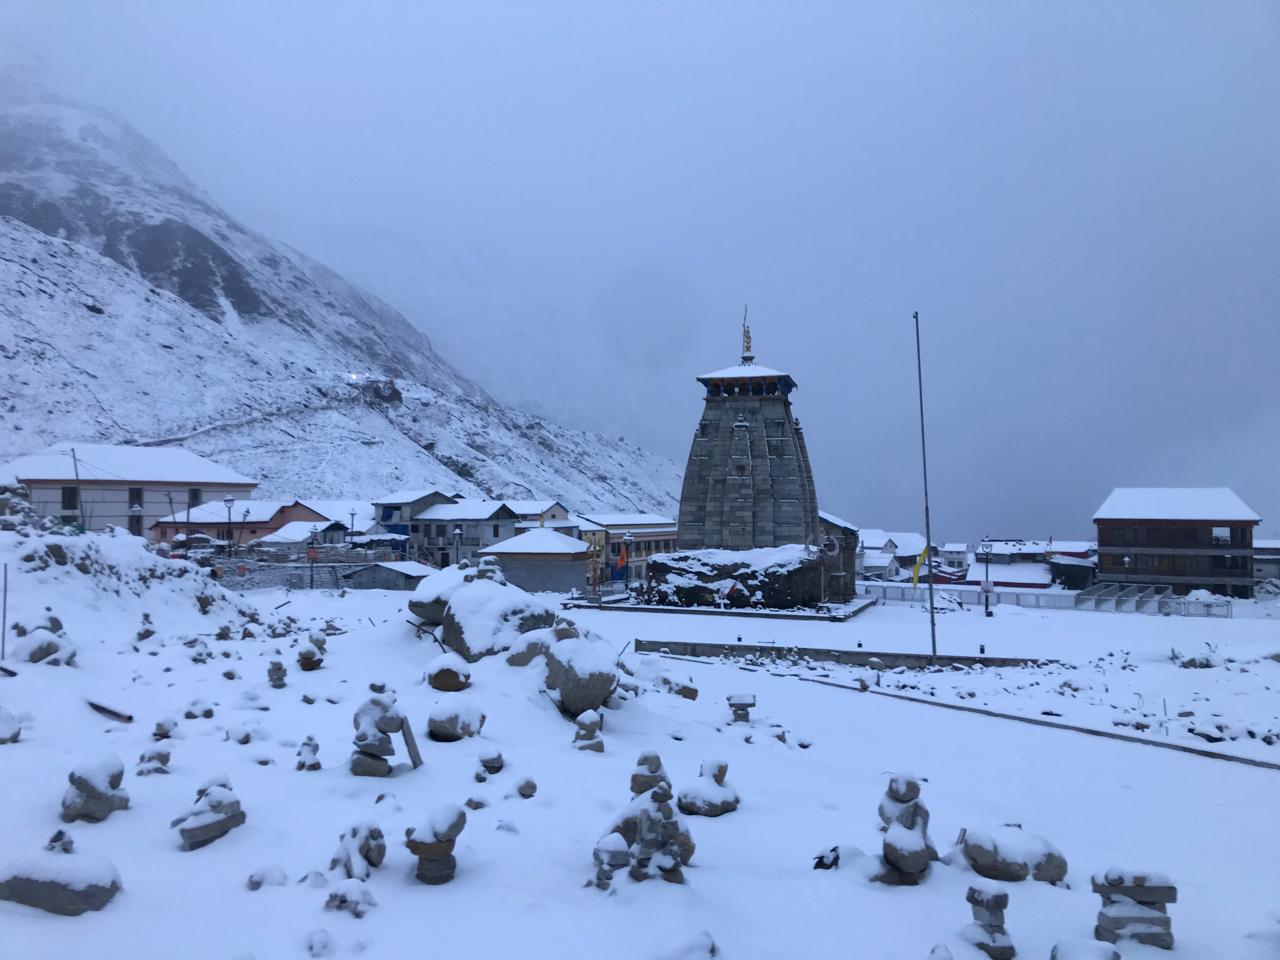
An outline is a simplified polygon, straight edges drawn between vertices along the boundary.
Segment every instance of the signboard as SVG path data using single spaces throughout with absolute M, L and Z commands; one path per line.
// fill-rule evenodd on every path
M 993 592 L 993 581 L 987 580 L 981 581 L 981 588 L 983 593 L 989 593 Z
M 309 547 L 307 550 L 307 557 L 308 561 L 315 562 L 318 558 L 318 550 L 314 547 Z

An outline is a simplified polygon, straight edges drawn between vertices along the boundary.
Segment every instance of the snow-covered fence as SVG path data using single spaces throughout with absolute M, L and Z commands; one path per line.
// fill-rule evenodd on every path
M 1204 600 L 1175 597 L 1169 587 L 1130 586 L 1115 584 L 1097 584 L 1082 591 L 997 589 L 991 593 L 991 603 L 1043 609 L 1071 609 L 1110 612 L 1130 612 L 1192 617 L 1232 618 L 1233 614 L 1231 601 L 1227 599 Z M 928 586 L 860 580 L 857 587 L 867 595 L 879 601 L 926 603 L 928 595 Z M 980 588 L 966 585 L 934 585 L 935 602 L 953 603 L 964 606 L 980 606 L 983 602 Z
M 999 589 L 991 594 L 991 604 L 1000 604 L 1052 609 L 1072 609 L 1075 605 L 1075 594 L 1065 591 Z M 868 596 L 878 600 L 917 603 L 926 603 L 928 598 L 928 585 L 924 584 L 918 586 L 872 581 L 860 581 L 857 586 Z M 970 605 L 979 606 L 983 603 L 980 588 L 955 585 L 940 586 L 935 584 L 934 589 L 935 602 L 946 602 L 966 606 Z

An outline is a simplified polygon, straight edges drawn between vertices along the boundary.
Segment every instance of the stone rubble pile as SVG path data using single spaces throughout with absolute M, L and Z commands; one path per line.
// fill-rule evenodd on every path
M 383 833 L 376 824 L 367 823 L 354 825 L 339 836 L 339 847 L 331 858 L 328 870 L 340 872 L 347 879 L 368 880 L 372 870 L 381 866 L 386 857 L 386 845 Z
M 325 649 L 325 639 L 323 635 L 313 632 L 308 640 L 299 645 L 298 649 L 297 660 L 299 668 L 305 672 L 313 671 L 319 669 L 323 664 Z
M 713 817 L 717 817 L 737 809 L 740 801 L 737 793 L 726 781 L 728 763 L 720 760 L 712 760 L 701 763 L 698 780 L 693 785 L 682 790 L 678 798 L 678 808 L 683 814 Z
M 353 775 L 385 777 L 391 775 L 392 766 L 385 758 L 396 754 L 390 734 L 404 731 L 408 726 L 406 719 L 396 706 L 396 697 L 390 693 L 374 695 L 362 704 L 353 715 L 353 725 L 356 731 L 353 740 L 355 749 L 350 758 L 350 770 Z
M 696 845 L 674 809 L 672 787 L 659 755 L 653 751 L 641 754 L 631 778 L 632 801 L 594 849 L 593 858 L 597 867 L 595 885 L 602 890 L 610 887 L 614 871 L 627 865 L 629 876 L 637 882 L 656 877 L 675 883 L 684 883 L 683 867 L 690 863 Z M 626 859 L 623 863 L 621 851 L 625 846 Z
M 443 884 L 453 879 L 456 873 L 457 863 L 454 854 L 456 840 L 466 825 L 466 812 L 461 807 L 449 805 L 438 809 L 423 826 L 406 828 L 406 847 L 419 859 L 415 874 L 421 882 L 431 885 Z
M 1005 913 L 1009 899 L 1008 893 L 993 885 L 981 884 L 972 886 L 968 889 L 966 900 L 971 905 L 973 922 L 961 930 L 962 938 L 993 960 L 1012 960 L 1017 954 L 1005 926 Z
M 880 882 L 893 885 L 916 885 L 926 877 L 932 861 L 939 858 L 928 836 L 929 811 L 920 798 L 920 782 L 911 775 L 899 773 L 891 777 L 885 794 L 878 807 L 878 814 L 882 822 L 881 829 L 885 834 L 882 852 L 883 869 L 874 878 Z
M 21 865 L 0 873 L 0 901 L 9 901 L 65 916 L 76 916 L 91 910 L 102 910 L 121 889 L 120 877 L 113 864 L 102 857 L 77 852 L 72 837 L 60 829 L 50 839 L 45 848 L 46 855 L 29 858 Z
M 377 904 L 363 880 L 357 879 L 347 879 L 337 884 L 327 897 L 324 906 L 325 910 L 347 912 L 357 918 L 361 918 Z
M 1177 901 L 1177 888 L 1165 875 L 1111 869 L 1092 877 L 1092 890 L 1103 898 L 1094 932 L 1096 940 L 1112 943 L 1127 940 L 1168 950 L 1172 950 L 1174 941 L 1167 905 Z
M 206 701 L 199 699 L 192 701 L 185 710 L 184 715 L 185 719 L 191 720 L 203 718 L 210 719 L 214 717 L 214 710 Z
M 492 754 L 482 755 L 479 759 L 480 768 L 475 773 L 475 781 L 479 783 L 485 782 L 490 775 L 495 775 L 503 770 L 505 765 L 504 758 L 499 751 Z
M 232 789 L 229 779 L 224 775 L 211 779 L 198 789 L 195 802 L 188 812 L 171 821 L 170 827 L 178 830 L 182 849 L 188 851 L 198 849 L 215 841 L 246 821 L 246 815 Z
M 287 669 L 281 661 L 271 661 L 267 671 L 267 678 L 271 687 L 275 689 L 283 689 L 286 685 Z
M 966 830 L 961 846 L 963 856 L 973 870 L 984 878 L 1004 882 L 1020 882 L 1028 878 L 1057 885 L 1065 881 L 1068 868 L 1067 860 L 1058 849 L 1043 837 L 1024 832 L 1019 824 L 1006 824 L 990 832 Z
M 138 763 L 134 773 L 139 776 L 166 775 L 170 773 L 168 767 L 171 755 L 169 751 L 155 748 L 143 752 L 139 757 Z
M 308 735 L 300 745 L 296 754 L 296 770 L 313 772 L 321 769 L 321 763 L 318 758 L 318 743 L 313 736 Z
M 587 710 L 580 714 L 575 719 L 576 728 L 572 744 L 579 750 L 598 752 L 604 752 L 604 741 L 600 735 L 603 725 L 603 717 L 597 710 Z
M 102 822 L 113 812 L 129 808 L 129 795 L 121 786 L 124 774 L 123 763 L 118 756 L 109 755 L 95 763 L 82 765 L 69 772 L 68 779 L 70 784 L 61 802 L 61 819 L 68 823 L 80 820 L 91 822 Z

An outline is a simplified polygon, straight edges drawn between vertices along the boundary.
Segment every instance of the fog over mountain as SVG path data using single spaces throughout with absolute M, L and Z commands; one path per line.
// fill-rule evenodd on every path
M 625 438 L 682 464 L 701 403 L 695 375 L 736 361 L 742 304 L 749 303 L 759 362 L 792 372 L 823 506 L 861 524 L 908 530 L 922 527 L 912 310 L 921 314 L 936 537 L 1088 535 L 1091 513 L 1113 485 L 1230 485 L 1265 518 L 1260 531 L 1279 535 L 1280 402 L 1275 394 L 1280 235 L 1280 10 L 1268 2 L 1084 4 L 1052 0 L 1028 6 L 993 3 L 554 3 L 326 5 L 11 3 L 0 16 L 13 61 L 35 59 L 66 95 L 105 106 L 153 141 L 239 224 L 305 252 L 396 309 L 428 334 L 444 359 L 501 402 Z

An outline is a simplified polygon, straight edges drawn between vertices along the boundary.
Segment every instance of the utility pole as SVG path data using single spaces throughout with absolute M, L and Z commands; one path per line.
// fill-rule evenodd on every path
M 0 603 L 0 661 L 6 657 L 7 636 L 7 607 L 8 585 L 8 562 L 3 564 L 3 576 L 2 599 Z
M 924 492 L 925 532 L 926 540 L 925 553 L 928 577 L 929 614 L 931 641 L 931 664 L 936 662 L 937 650 L 931 549 L 932 545 L 930 512 L 928 494 L 927 457 L 926 451 L 922 375 L 921 347 L 918 311 L 913 313 L 915 329 L 917 364 L 919 410 L 922 456 L 922 465 Z
M 70 450 L 73 461 L 73 469 L 76 483 L 75 490 L 77 521 L 81 533 L 86 529 L 83 505 L 83 501 L 80 477 L 78 467 L 78 459 L 74 446 Z

